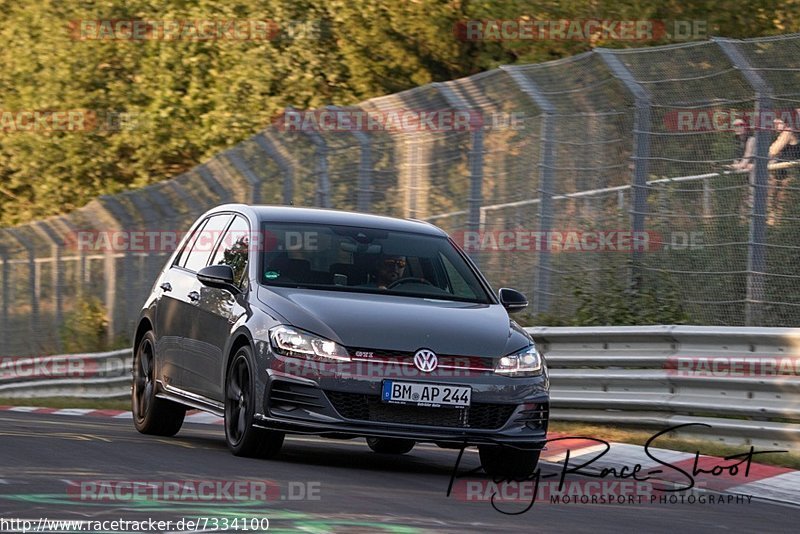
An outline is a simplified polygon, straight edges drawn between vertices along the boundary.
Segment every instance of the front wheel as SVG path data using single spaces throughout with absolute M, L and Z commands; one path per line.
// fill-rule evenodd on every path
M 267 458 L 274 456 L 280 451 L 284 440 L 284 433 L 254 427 L 253 422 L 255 407 L 255 382 L 253 372 L 251 349 L 246 346 L 238 350 L 232 361 L 227 374 L 225 393 L 225 419 L 224 424 L 227 444 L 232 453 L 237 456 Z
M 523 480 L 528 478 L 536 471 L 541 450 L 524 450 L 509 446 L 479 445 L 479 454 L 482 466 L 485 472 L 493 478 L 508 480 Z
M 179 431 L 185 418 L 186 408 L 181 405 L 165 399 L 156 398 L 155 363 L 155 338 L 151 330 L 144 334 L 136 350 L 134 358 L 132 393 L 131 397 L 133 418 L 135 427 L 140 433 L 164 436 L 173 436 Z

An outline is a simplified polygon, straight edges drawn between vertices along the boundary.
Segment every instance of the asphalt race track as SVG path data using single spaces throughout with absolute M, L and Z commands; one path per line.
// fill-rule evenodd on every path
M 269 532 L 382 532 L 403 533 L 426 532 L 663 532 L 678 533 L 726 530 L 733 532 L 794 532 L 800 515 L 795 508 L 763 501 L 715 504 L 555 504 L 537 502 L 530 510 L 519 515 L 500 514 L 488 501 L 472 502 L 446 493 L 457 451 L 443 450 L 431 445 L 419 445 L 408 455 L 398 457 L 373 454 L 362 440 L 333 440 L 310 437 L 289 437 L 278 460 L 258 460 L 233 457 L 226 449 L 221 425 L 186 424 L 175 438 L 160 438 L 140 435 L 127 420 L 5 412 L 0 415 L 0 517 L 33 520 L 154 520 L 173 521 L 170 531 L 181 531 L 173 525 L 182 518 L 210 518 L 249 521 L 248 532 L 258 519 L 269 519 Z M 166 481 L 238 482 L 249 491 L 268 480 L 268 498 L 238 500 L 223 493 L 213 502 L 199 502 L 189 494 L 174 494 L 168 499 L 156 500 L 150 495 L 136 497 L 104 494 L 96 489 L 95 481 L 110 481 L 118 492 L 134 483 L 157 485 Z M 480 466 L 476 452 L 466 451 L 461 467 L 462 471 Z M 559 471 L 556 464 L 543 463 L 542 473 Z M 506 511 L 524 510 L 526 503 L 505 506 Z M 206 519 L 206 530 L 213 526 Z

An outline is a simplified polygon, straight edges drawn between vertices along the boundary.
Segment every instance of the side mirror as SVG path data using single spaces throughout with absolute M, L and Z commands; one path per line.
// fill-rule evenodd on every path
M 507 311 L 509 313 L 519 312 L 528 306 L 528 300 L 524 294 L 516 290 L 509 288 L 501 288 L 499 291 L 499 298 L 501 303 Z
M 197 274 L 198 280 L 205 285 L 212 287 L 219 287 L 233 291 L 238 294 L 239 290 L 234 284 L 234 273 L 232 267 L 228 265 L 212 265 L 202 268 Z

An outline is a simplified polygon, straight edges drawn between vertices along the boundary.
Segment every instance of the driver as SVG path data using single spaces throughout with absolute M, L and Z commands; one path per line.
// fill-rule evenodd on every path
M 406 266 L 407 261 L 405 256 L 397 256 L 383 255 L 378 259 L 375 272 L 375 282 L 380 289 L 385 289 L 391 284 L 401 278 Z

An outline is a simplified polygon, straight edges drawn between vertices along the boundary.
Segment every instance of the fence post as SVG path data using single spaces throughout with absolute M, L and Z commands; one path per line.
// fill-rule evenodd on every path
M 635 79 L 632 73 L 610 50 L 599 48 L 595 50 L 608 67 L 614 76 L 622 82 L 634 98 L 635 109 L 634 120 L 633 160 L 634 168 L 634 174 L 632 183 L 631 216 L 632 242 L 632 263 L 631 284 L 634 289 L 641 289 L 642 281 L 641 261 L 645 244 L 644 238 L 645 224 L 648 211 L 647 201 L 648 195 L 647 179 L 649 170 L 650 148 L 651 114 L 651 102 L 650 95 Z
M 356 191 L 356 207 L 357 211 L 366 213 L 370 212 L 372 200 L 372 156 L 371 145 L 369 136 L 357 128 L 354 128 L 350 131 L 359 143 L 360 149 L 360 154 L 358 174 L 358 179 Z M 336 106 L 326 106 L 326 110 L 332 111 L 334 113 L 340 112 L 343 108 Z
M 3 339 L 9 339 L 10 335 L 9 320 L 9 296 L 10 286 L 9 282 L 10 274 L 9 256 L 7 252 L 4 248 L 0 248 L 0 257 L 2 260 L 2 321 L 2 329 Z
M 317 188 L 315 205 L 320 207 L 327 208 L 331 208 L 329 171 L 328 166 L 328 147 L 322 136 L 316 132 L 307 132 L 316 146 L 317 154 Z
M 746 297 L 745 306 L 745 326 L 757 326 L 762 323 L 761 306 L 765 299 L 765 280 L 764 275 L 767 271 L 766 225 L 769 179 L 768 165 L 769 161 L 770 130 L 771 126 L 763 124 L 764 111 L 769 110 L 772 104 L 771 100 L 774 93 L 770 86 L 754 69 L 732 40 L 712 38 L 743 76 L 755 92 L 757 125 L 756 134 L 755 164 L 750 175 L 750 181 L 754 186 L 752 208 L 749 231 L 748 247 Z
M 555 160 L 554 149 L 555 121 L 556 109 L 534 81 L 529 77 L 524 75 L 517 67 L 509 66 L 502 66 L 501 68 L 519 88 L 542 112 L 540 160 L 539 167 L 539 193 L 540 197 L 539 208 L 540 213 L 539 222 L 539 232 L 547 232 L 552 230 L 553 222 L 553 208 Z M 534 314 L 545 313 L 549 311 L 550 287 L 550 252 L 545 245 L 538 253 L 539 260 L 537 268 L 535 289 L 536 297 L 533 304 Z
M 64 245 L 63 241 L 49 228 L 45 222 L 36 222 L 31 225 L 38 233 L 46 238 L 50 243 L 54 261 L 53 266 L 52 281 L 54 288 L 54 295 L 56 307 L 55 319 L 58 326 L 63 325 L 63 299 L 62 295 L 63 277 L 63 268 L 61 264 L 61 250 Z M 56 335 L 55 339 L 57 352 L 62 353 L 62 344 L 60 336 Z
M 367 213 L 371 211 L 373 186 L 372 181 L 372 154 L 370 138 L 367 134 L 361 131 L 352 131 L 358 141 L 360 146 L 360 155 L 358 177 L 357 202 L 357 211 Z
M 205 164 L 200 165 L 197 169 L 197 173 L 201 178 L 211 192 L 218 196 L 217 202 L 222 203 L 230 201 L 231 195 L 229 191 L 222 185 L 208 166 L 209 161 Z
M 331 208 L 329 173 L 328 170 L 328 147 L 326 142 L 319 132 L 312 130 L 303 130 L 303 133 L 310 139 L 316 150 L 316 158 L 317 162 L 316 171 L 316 182 L 315 207 Z M 286 111 L 290 113 L 295 111 L 293 107 L 288 107 Z
M 469 162 L 470 182 L 469 195 L 467 199 L 468 212 L 467 231 L 478 232 L 481 228 L 482 210 L 483 162 L 483 128 L 482 119 L 476 124 L 468 103 L 446 83 L 433 83 L 433 85 L 445 99 L 450 107 L 457 111 L 461 110 L 469 114 L 470 134 L 470 146 L 468 158 Z M 474 262 L 479 265 L 480 251 L 469 253 Z
M 259 146 L 278 166 L 283 174 L 283 201 L 285 205 L 292 205 L 294 194 L 294 168 L 286 154 L 285 148 L 283 148 L 267 129 L 253 139 Z
M 27 351 L 32 351 L 34 346 L 32 342 L 36 339 L 36 333 L 39 327 L 39 309 L 38 292 L 36 270 L 35 253 L 33 246 L 20 234 L 18 229 L 14 228 L 8 228 L 8 233 L 27 251 L 29 268 L 28 279 L 31 309 L 29 325 L 29 331 L 26 337 L 24 333 L 17 332 L 18 335 L 23 335 L 30 341 L 27 345 Z
M 242 156 L 237 146 L 233 147 L 222 154 L 247 181 L 251 189 L 251 202 L 254 204 L 261 204 L 261 189 L 262 181 L 252 170 Z
M 105 303 L 108 321 L 107 328 L 107 341 L 112 344 L 116 336 L 120 333 L 119 328 L 123 322 L 134 317 L 125 317 L 130 313 L 128 308 L 130 296 L 127 291 L 128 287 L 132 285 L 132 274 L 135 270 L 132 253 L 127 250 L 122 253 L 122 270 L 118 273 L 116 254 L 112 247 L 105 251 L 104 265 Z M 118 230 L 131 231 L 135 224 L 125 208 L 114 196 L 104 195 L 98 199 L 102 205 L 114 219 L 118 226 Z M 118 287 L 123 289 L 122 295 L 117 291 Z

